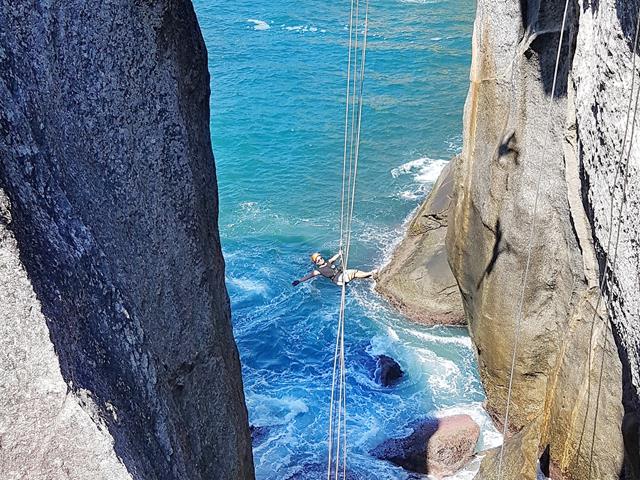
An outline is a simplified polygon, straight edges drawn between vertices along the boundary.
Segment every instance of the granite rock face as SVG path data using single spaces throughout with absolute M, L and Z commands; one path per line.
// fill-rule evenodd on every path
M 233 338 L 217 224 L 217 186 L 209 133 L 209 79 L 204 45 L 191 4 L 186 0 L 147 2 L 134 0 L 25 2 L 0 1 L 0 297 L 2 304 L 0 351 L 0 461 L 4 478 L 64 479 L 176 479 L 253 478 L 251 446 L 237 350 Z
M 632 147 L 628 172 L 621 172 L 614 186 L 616 166 L 620 161 L 632 75 L 638 85 L 640 76 L 631 70 L 634 31 L 640 0 L 570 1 L 555 94 L 551 97 L 557 50 L 565 1 L 539 0 L 498 2 L 479 0 L 474 31 L 470 89 L 465 108 L 463 153 L 456 164 L 447 242 L 450 263 L 461 290 L 469 330 L 477 349 L 480 372 L 487 394 L 487 409 L 498 423 L 503 422 L 514 341 L 518 342 L 509 425 L 512 435 L 506 440 L 503 479 L 534 479 L 537 459 L 547 448 L 554 478 L 581 479 L 637 478 L 639 345 L 638 230 L 640 148 Z M 619 206 L 624 178 L 628 179 L 617 262 L 607 255 L 611 190 Z M 497 461 L 495 454 L 486 456 L 477 479 L 497 478 Z M 531 241 L 531 258 L 526 288 L 522 289 Z M 605 279 L 604 300 L 599 302 L 599 280 Z
M 447 164 L 429 195 L 416 214 L 409 226 L 406 236 L 396 249 L 390 262 L 381 272 L 375 288 L 393 304 L 412 320 L 425 324 L 465 325 L 465 318 L 458 286 L 449 266 L 445 241 L 448 222 L 448 214 L 453 182 L 453 171 L 452 164 Z

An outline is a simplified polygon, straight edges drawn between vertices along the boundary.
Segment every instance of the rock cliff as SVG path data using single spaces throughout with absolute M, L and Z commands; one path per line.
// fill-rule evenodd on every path
M 632 149 L 626 205 L 616 267 L 606 258 L 611 191 L 619 205 L 625 173 L 614 186 L 616 167 L 620 160 L 632 75 L 632 38 L 640 2 L 616 0 L 570 1 L 555 96 L 551 98 L 555 62 L 565 1 L 539 0 L 498 2 L 480 0 L 474 30 L 470 88 L 465 108 L 463 153 L 456 166 L 454 197 L 447 240 L 450 264 L 460 286 L 471 335 L 476 346 L 489 412 L 501 423 L 505 409 L 514 339 L 519 336 L 509 422 L 513 435 L 505 441 L 505 478 L 535 478 L 536 459 L 547 449 L 553 478 L 596 479 L 637 478 L 637 439 L 638 315 L 638 177 L 639 149 Z M 533 243 L 529 275 L 524 294 L 522 327 L 516 326 L 530 239 Z M 496 478 L 496 453 L 488 455 L 477 478 Z M 529 237 L 540 170 L 542 177 L 533 238 Z M 604 300 L 598 303 L 599 280 L 605 281 Z
M 189 0 L 138 1 L 134 0 L 23 2 L 0 1 L 0 427 L 0 465 L 3 479 L 172 479 L 253 478 L 251 446 L 237 350 L 233 338 L 217 224 L 217 188 L 209 131 L 209 79 L 204 44 Z
M 555 95 L 551 99 L 555 64 L 565 4 L 563 0 L 478 1 L 474 30 L 470 87 L 465 107 L 463 152 L 455 161 L 446 241 L 449 263 L 461 292 L 466 320 L 476 348 L 481 377 L 487 393 L 487 409 L 500 426 L 504 420 L 514 340 L 518 341 L 509 424 L 511 432 L 505 443 L 504 479 L 534 479 L 538 458 L 549 464 L 552 478 L 583 479 L 640 478 L 639 440 L 640 340 L 640 187 L 638 182 L 640 165 L 639 120 L 633 113 L 639 94 L 631 94 L 632 79 L 637 90 L 640 85 L 640 56 L 633 71 L 633 46 L 640 0 L 570 0 L 561 52 Z M 437 257 L 423 239 L 411 240 L 414 223 L 386 273 L 403 270 L 415 284 L 406 290 L 415 301 L 411 308 L 431 314 L 437 295 L 420 271 Z M 477 479 L 497 479 L 498 457 L 496 451 L 487 454 Z M 517 327 L 530 239 L 532 243 L 530 267 L 523 300 L 521 328 Z M 539 172 L 542 178 L 536 211 L 534 235 L 530 236 Z M 446 172 L 436 185 L 435 192 L 446 179 Z M 424 298 L 412 293 L 425 290 Z

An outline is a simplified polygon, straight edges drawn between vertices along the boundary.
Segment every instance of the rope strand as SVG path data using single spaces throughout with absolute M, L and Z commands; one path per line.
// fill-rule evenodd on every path
M 344 339 L 345 335 L 346 273 L 348 266 L 351 243 L 357 174 L 360 150 L 364 80 L 368 29 L 369 0 L 366 0 L 361 59 L 358 63 L 359 43 L 360 0 L 351 0 L 349 30 L 349 44 L 343 152 L 341 200 L 340 241 L 340 250 L 344 250 L 341 257 L 343 278 L 333 363 L 329 420 L 327 480 L 346 479 L 347 449 L 347 438 L 346 367 Z
M 542 181 L 542 173 L 546 158 L 549 135 L 546 135 L 544 145 L 542 151 L 542 157 L 538 168 L 536 192 L 532 214 L 532 221 L 529 235 L 526 265 L 522 285 L 516 320 L 515 335 L 509 379 L 507 398 L 503 428 L 503 442 L 500 449 L 498 472 L 498 479 L 502 478 L 505 439 L 507 438 L 509 417 L 513 383 L 523 312 L 524 298 L 526 290 L 531 262 L 533 245 L 533 240 L 537 227 L 537 212 Z M 556 58 L 553 81 L 547 116 L 547 125 L 544 131 L 548 133 L 552 117 L 551 112 L 556 90 L 558 73 L 565 28 L 569 5 L 569 0 L 566 0 L 565 5 Z

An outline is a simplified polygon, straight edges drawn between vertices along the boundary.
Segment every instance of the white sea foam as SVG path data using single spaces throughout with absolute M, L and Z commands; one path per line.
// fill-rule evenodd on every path
M 263 296 L 266 296 L 268 292 L 268 288 L 267 284 L 254 279 L 248 278 L 239 278 L 229 277 L 227 280 L 229 284 L 230 284 L 247 293 L 251 294 L 255 294 Z
M 435 183 L 443 168 L 447 165 L 448 161 L 446 160 L 432 159 L 428 157 L 422 157 L 417 159 L 407 162 L 391 170 L 391 175 L 395 178 L 405 174 L 413 174 L 415 181 L 419 183 Z
M 420 191 L 416 189 L 417 190 L 407 190 L 401 191 L 398 195 L 401 199 L 412 201 L 417 200 L 423 195 Z
M 455 344 L 469 348 L 473 347 L 472 346 L 472 342 L 470 337 L 466 336 L 447 336 L 435 335 L 431 333 L 415 329 L 411 331 L 411 335 L 425 341 L 441 344 Z
M 242 202 L 239 204 L 242 209 L 245 210 L 252 210 L 256 208 L 257 206 L 257 202 L 254 202 L 249 201 L 245 202 Z
M 326 33 L 326 29 L 321 29 L 314 25 L 296 25 L 292 26 L 282 25 L 282 29 L 283 28 L 288 31 L 304 33 L 309 32 L 316 33 L 314 32 Z
M 283 425 L 289 423 L 298 415 L 308 412 L 309 409 L 305 402 L 297 398 L 286 397 L 282 398 L 275 398 L 264 395 L 256 394 L 246 396 L 247 405 L 252 417 L 252 422 L 261 425 Z
M 247 19 L 246 22 L 254 24 L 254 30 L 262 31 L 270 29 L 270 25 L 265 21 L 256 19 Z
M 370 341 L 369 353 L 374 356 L 385 354 L 389 354 L 390 345 L 394 341 L 385 335 L 374 335 Z

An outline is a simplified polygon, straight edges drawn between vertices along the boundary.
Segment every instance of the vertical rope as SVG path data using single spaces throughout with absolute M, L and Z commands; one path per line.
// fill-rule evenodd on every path
M 350 110 L 350 101 L 351 73 L 353 33 L 354 7 L 354 0 L 351 0 L 349 26 L 349 34 L 348 57 L 346 91 L 345 111 L 344 130 L 343 162 L 342 175 L 341 203 L 340 226 L 340 249 L 343 249 L 345 210 L 345 203 L 346 171 L 349 122 L 348 122 Z
M 354 170 L 351 195 L 350 210 L 348 219 L 347 240 L 346 248 L 345 271 L 347 267 L 351 243 L 353 214 L 355 201 L 355 195 L 357 175 L 361 136 L 362 112 L 363 102 L 363 93 L 365 74 L 366 53 L 368 34 L 368 24 L 369 0 L 366 0 L 362 54 L 360 70 L 359 98 L 358 105 L 357 131 L 355 143 L 354 166 Z
M 360 0 L 356 0 L 355 5 L 355 13 L 353 55 L 353 70 L 351 76 L 352 79 L 350 104 L 351 114 L 349 129 L 350 136 L 349 145 L 349 162 L 347 188 L 347 205 L 345 213 L 345 220 L 346 228 L 344 234 L 346 237 L 349 226 L 348 217 L 350 209 L 353 169 L 354 141 L 354 132 L 357 92 L 357 76 L 358 72 L 357 65 L 358 65 L 359 39 Z M 344 257 L 343 264 L 344 266 Z
M 509 379 L 508 390 L 503 429 L 503 442 L 500 449 L 498 472 L 498 479 L 502 478 L 504 450 L 505 441 L 508 433 L 508 425 L 511 401 L 513 381 L 523 313 L 524 298 L 530 269 L 534 236 L 537 228 L 537 212 L 541 187 L 543 168 L 546 160 L 548 141 L 550 135 L 546 135 L 542 151 L 542 157 L 538 168 L 537 177 L 537 183 L 532 216 L 532 221 L 529 235 L 526 266 L 523 278 L 516 320 L 516 327 L 514 333 L 514 344 Z M 548 133 L 550 126 L 552 117 L 551 112 L 555 96 L 559 66 L 569 4 L 569 0 L 566 0 L 556 58 L 552 88 L 548 106 L 547 119 L 547 125 L 544 131 Z
M 351 0 L 349 28 L 349 45 L 343 153 L 341 201 L 340 242 L 340 249 L 344 249 L 342 260 L 343 273 L 347 271 L 351 242 L 352 224 L 355 200 L 355 193 L 361 133 L 364 75 L 367 42 L 369 1 L 366 2 L 362 48 L 362 54 L 358 71 L 359 15 L 359 0 Z M 333 362 L 331 395 L 329 415 L 329 450 L 327 468 L 327 480 L 331 480 L 332 476 L 336 480 L 341 476 L 346 479 L 347 448 L 346 395 L 346 369 L 344 337 L 345 329 L 346 283 L 343 278 L 341 293 L 340 308 Z M 347 156 L 350 164 L 347 169 Z M 336 387 L 338 399 L 336 403 Z
M 605 260 L 604 271 L 600 272 L 600 279 L 598 295 L 592 323 L 594 325 L 602 298 L 608 268 L 613 275 L 617 261 L 623 212 L 626 204 L 629 175 L 629 165 L 633 144 L 636 120 L 640 97 L 640 88 L 638 90 L 631 120 L 631 131 L 629 136 L 629 122 L 634 95 L 636 71 L 636 61 L 638 41 L 640 29 L 640 10 L 638 10 L 632 55 L 632 66 L 631 71 L 632 79 L 630 91 L 630 97 L 625 120 L 625 130 L 618 163 L 616 164 L 614 180 L 611 191 L 610 200 L 610 223 Z M 605 355 L 608 344 L 609 323 L 607 314 L 603 343 L 600 367 L 598 391 L 597 393 L 589 463 L 589 478 L 591 478 L 593 463 L 594 448 L 597 426 L 597 420 L 599 411 Z M 623 171 L 623 181 L 621 201 L 617 217 L 617 223 L 616 238 L 613 255 L 613 259 L 609 267 L 609 260 L 614 222 L 615 191 L 621 167 Z M 626 159 L 624 157 L 627 139 L 629 137 L 629 147 Z
M 333 447 L 333 434 L 334 412 L 335 392 L 336 378 L 337 364 L 339 353 L 339 344 L 340 336 L 336 335 L 336 343 L 334 351 L 333 368 L 331 393 L 329 419 L 328 459 L 327 474 L 327 480 L 330 480 L 331 476 L 331 471 Z M 339 332 L 343 321 L 344 303 L 344 294 L 341 299 L 338 327 Z

